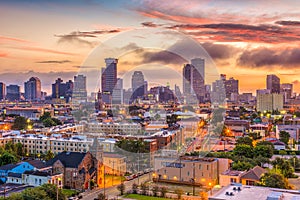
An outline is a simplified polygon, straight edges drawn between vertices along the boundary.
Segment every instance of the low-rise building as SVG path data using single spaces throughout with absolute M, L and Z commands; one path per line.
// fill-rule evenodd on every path
M 62 173 L 56 174 L 50 174 L 49 172 L 33 171 L 25 171 L 22 175 L 22 184 L 23 184 L 35 187 L 40 186 L 47 183 L 52 184 L 54 184 L 60 188 L 64 187 L 63 186 L 63 175 Z
M 113 134 L 128 135 L 138 135 L 142 133 L 141 131 L 142 129 L 141 125 L 138 123 L 88 123 L 87 126 L 87 131 L 91 133 L 104 133 L 107 135 Z
M 103 162 L 105 169 L 105 173 L 108 174 L 116 175 L 121 176 L 125 174 L 126 172 L 126 157 L 122 155 L 114 153 L 104 153 L 103 156 Z
M 219 181 L 219 185 L 223 187 L 229 185 L 233 183 L 240 183 L 241 181 L 241 177 L 244 172 L 245 174 L 245 171 L 239 171 L 229 169 L 224 172 L 220 174 Z
M 261 177 L 266 171 L 266 170 L 261 167 L 257 166 L 256 166 L 252 169 L 251 169 L 245 173 L 242 174 L 240 178 L 240 182 L 244 185 L 254 185 L 259 182 Z

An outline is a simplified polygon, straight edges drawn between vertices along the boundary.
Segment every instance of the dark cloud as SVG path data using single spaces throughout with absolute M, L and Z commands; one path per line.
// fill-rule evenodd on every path
M 143 63 L 156 63 L 169 64 L 173 64 L 180 65 L 184 63 L 185 63 L 185 59 L 181 58 L 180 56 L 168 51 L 160 51 L 158 52 L 144 52 L 142 56 L 143 56 Z
M 263 48 L 257 48 L 259 49 L 248 50 L 244 51 L 239 57 L 237 61 L 239 65 L 253 68 L 262 67 L 269 67 L 280 66 L 283 68 L 287 68 L 299 66 L 300 60 L 300 48 L 296 48 L 292 49 L 291 48 L 280 50 L 271 49 Z
M 66 42 L 78 44 L 90 47 L 94 47 L 96 44 L 95 42 L 91 42 L 81 38 L 97 38 L 97 35 L 108 34 L 113 33 L 117 33 L 121 31 L 117 29 L 113 29 L 111 30 L 104 30 L 86 31 L 75 31 L 68 34 L 58 35 L 54 35 L 55 37 L 59 37 L 58 43 L 62 43 Z
M 235 54 L 238 50 L 238 49 L 229 45 L 217 44 L 206 42 L 207 43 L 202 43 L 203 48 L 204 48 L 213 59 L 225 59 L 229 58 Z
M 144 22 L 140 24 L 146 27 L 156 27 L 161 26 L 161 25 L 153 23 L 154 22 Z
M 300 26 L 300 21 L 276 21 L 275 23 L 280 25 L 291 26 Z
M 68 60 L 49 60 L 45 61 L 40 61 L 35 63 L 48 64 L 58 64 L 69 63 L 72 61 Z
M 81 69 L 95 69 L 98 67 L 94 66 L 73 66 L 74 68 Z

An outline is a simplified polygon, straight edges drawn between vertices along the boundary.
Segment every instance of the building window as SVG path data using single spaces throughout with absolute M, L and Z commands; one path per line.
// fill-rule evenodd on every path
M 202 167 L 200 163 L 199 165 L 199 169 L 200 171 Z
M 207 165 L 207 170 L 209 170 L 209 165 Z
M 232 183 L 236 183 L 236 178 L 230 178 L 230 182 Z
M 246 180 L 246 185 L 250 185 L 252 186 L 256 183 L 255 182 L 250 180 Z

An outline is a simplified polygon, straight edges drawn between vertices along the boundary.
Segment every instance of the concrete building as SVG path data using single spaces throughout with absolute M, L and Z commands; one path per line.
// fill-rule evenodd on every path
M 143 97 L 145 93 L 145 83 L 144 76 L 142 72 L 143 71 L 134 71 L 134 72 L 131 79 L 131 86 L 133 93 L 131 99 L 131 101 L 133 101 L 138 98 L 141 97 Z
M 238 171 L 229 169 L 224 172 L 220 174 L 219 180 L 219 184 L 222 188 L 223 187 L 227 186 L 233 183 L 240 183 L 241 181 L 241 177 L 244 172 L 245 174 L 245 171 Z
M 20 100 L 20 86 L 16 85 L 8 85 L 6 88 L 6 99 L 9 101 L 16 101 Z
M 64 102 L 68 103 L 71 99 L 73 91 L 74 84 L 71 80 L 67 81 L 69 82 L 63 83 L 63 80 L 60 78 L 58 78 L 52 86 L 52 96 L 51 94 L 52 99 L 57 99 L 64 100 Z
M 283 94 L 285 102 L 288 102 L 289 98 L 290 100 L 293 94 L 293 84 L 289 83 L 283 83 L 281 84 L 280 85 L 280 93 Z
M 271 93 L 278 93 L 276 94 L 280 93 L 280 78 L 273 74 L 269 75 L 267 75 L 266 81 L 267 89 L 270 90 Z
M 123 79 L 118 78 L 117 81 L 117 82 L 113 90 L 112 95 L 112 104 L 123 104 L 124 100 L 124 96 L 123 83 Z
M 105 169 L 105 173 L 108 174 L 120 176 L 123 176 L 126 172 L 126 157 L 122 155 L 114 153 L 104 153 L 103 156 L 103 162 Z
M 228 170 L 229 166 L 229 159 L 226 167 L 220 167 L 219 163 L 217 158 L 201 158 L 194 156 L 181 156 L 178 158 L 174 155 L 162 155 L 154 158 L 154 171 L 153 175 L 154 181 L 163 182 L 168 182 L 173 183 L 202 185 L 206 186 L 211 185 L 215 185 L 218 183 L 220 168 Z
M 86 80 L 86 76 L 82 75 L 76 75 L 78 76 L 74 76 L 74 85 L 72 97 L 72 101 L 76 103 L 80 103 L 88 101 L 87 100 L 87 95 Z
M 7 115 L 12 114 L 22 116 L 26 118 L 28 118 L 32 120 L 38 120 L 40 116 L 44 114 L 44 109 L 41 107 L 9 107 L 5 109 Z
M 25 82 L 24 85 L 25 95 L 24 95 L 26 100 L 31 101 L 37 101 L 41 100 L 41 82 L 39 78 L 37 77 L 32 77 L 28 80 L 30 81 Z
M 114 134 L 129 135 L 136 135 L 141 134 L 141 125 L 138 123 L 88 123 L 87 126 L 87 132 L 94 133 L 103 133 L 106 135 Z
M 262 200 L 296 200 L 300 198 L 300 192 L 296 190 L 292 190 L 273 188 L 254 186 L 245 186 L 238 184 L 233 184 L 222 188 L 222 189 L 217 192 L 208 198 L 210 200 L 255 200 L 253 199 Z
M 0 82 L 0 101 L 3 100 L 5 100 L 6 96 L 6 87 L 4 83 L 2 82 Z
M 273 94 L 258 94 L 257 97 L 257 105 L 256 107 L 257 111 L 268 111 L 279 110 L 279 111 L 283 109 L 283 95 L 281 94 L 275 93 L 271 93 Z
M 117 83 L 117 67 L 118 59 L 112 58 L 106 58 L 105 60 L 106 66 L 107 67 L 102 69 L 101 80 L 101 88 L 102 94 L 112 95 L 113 91 L 114 88 Z M 111 103 L 110 98 L 103 97 L 103 101 L 106 103 Z
M 232 97 L 239 94 L 239 81 L 233 78 L 233 77 L 229 78 L 231 79 L 225 80 L 225 86 L 226 98 L 232 101 L 233 101 Z

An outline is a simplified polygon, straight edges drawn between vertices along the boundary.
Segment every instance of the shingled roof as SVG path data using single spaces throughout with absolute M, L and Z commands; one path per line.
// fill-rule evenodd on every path
M 46 163 L 47 166 L 51 166 L 58 160 L 65 166 L 63 167 L 72 168 L 77 168 L 80 164 L 86 155 L 88 153 L 74 152 L 62 152 Z
M 256 166 L 252 169 L 251 169 L 247 172 L 241 176 L 241 179 L 247 179 L 259 181 L 261 176 L 263 176 L 261 175 L 267 171 L 261 167 L 257 166 Z
M 30 164 L 34 167 L 38 169 L 41 169 L 47 167 L 45 163 L 46 162 L 44 162 L 40 160 L 27 160 L 26 162 Z

